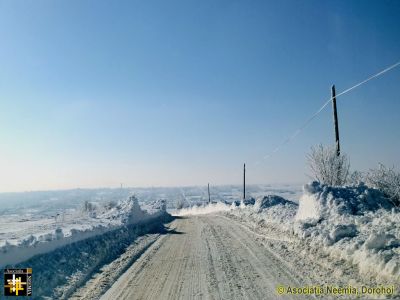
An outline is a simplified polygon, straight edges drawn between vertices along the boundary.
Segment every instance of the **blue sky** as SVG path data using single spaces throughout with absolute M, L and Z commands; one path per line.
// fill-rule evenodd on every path
M 313 144 L 332 144 L 334 138 L 330 106 L 297 138 L 270 158 L 257 165 L 258 161 L 277 146 L 329 98 L 331 84 L 335 83 L 338 93 L 400 59 L 400 1 L 4 1 L 0 1 L 0 191 L 14 191 L 85 187 L 145 186 L 165 186 L 240 183 L 242 162 L 248 164 L 248 182 L 253 183 L 304 182 L 308 180 L 305 156 Z M 399 166 L 400 126 L 400 94 L 397 90 L 400 77 L 400 67 L 338 99 L 339 118 L 342 150 L 350 156 L 353 169 L 365 170 L 376 166 L 378 162 Z

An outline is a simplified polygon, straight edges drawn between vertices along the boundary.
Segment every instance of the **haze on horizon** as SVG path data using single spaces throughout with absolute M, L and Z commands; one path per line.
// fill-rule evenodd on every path
M 248 183 L 295 183 L 308 181 L 305 155 L 312 145 L 334 143 L 331 107 L 321 113 L 301 135 L 270 158 L 261 160 L 287 137 L 330 97 L 330 85 L 335 84 L 338 93 L 400 59 L 400 2 L 396 1 L 175 1 L 13 1 L 0 1 L 0 192 L 79 188 L 133 186 L 174 186 L 241 183 L 242 165 L 247 162 Z M 375 167 L 380 162 L 390 166 L 400 166 L 398 151 L 400 144 L 400 94 L 398 90 L 400 67 L 338 99 L 339 121 L 342 151 L 349 155 L 353 169 L 364 170 Z

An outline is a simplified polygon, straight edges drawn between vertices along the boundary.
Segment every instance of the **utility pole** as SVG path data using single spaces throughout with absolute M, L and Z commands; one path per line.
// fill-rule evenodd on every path
M 337 111 L 336 98 L 335 85 L 332 85 L 331 89 L 332 101 L 333 111 L 334 125 L 335 133 L 336 147 L 336 151 L 338 157 L 340 154 L 340 148 L 339 133 L 338 118 Z
M 246 174 L 246 167 L 244 163 L 243 174 L 243 202 L 245 199 L 246 183 L 246 178 L 245 180 Z
M 210 194 L 210 187 L 208 182 L 208 202 L 211 203 Z

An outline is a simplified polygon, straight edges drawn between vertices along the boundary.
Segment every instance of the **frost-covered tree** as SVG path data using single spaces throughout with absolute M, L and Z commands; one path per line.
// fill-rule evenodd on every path
M 400 173 L 395 171 L 394 167 L 389 168 L 383 165 L 384 164 L 379 164 L 379 167 L 376 169 L 372 169 L 366 174 L 365 178 L 367 185 L 376 188 L 380 190 L 397 205 L 400 205 Z
M 346 184 L 349 176 L 350 163 L 348 158 L 345 154 L 337 155 L 335 147 L 328 146 L 324 146 L 322 144 L 311 148 L 311 152 L 307 155 L 307 159 L 309 167 L 312 173 L 311 177 L 315 180 L 324 184 L 334 186 L 338 186 Z

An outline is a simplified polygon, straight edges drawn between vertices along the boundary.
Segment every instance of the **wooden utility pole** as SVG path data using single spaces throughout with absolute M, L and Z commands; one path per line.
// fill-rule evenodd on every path
M 244 163 L 243 176 L 243 201 L 245 200 L 246 190 L 246 168 Z
M 210 191 L 209 182 L 208 184 L 208 202 L 211 203 L 210 195 Z
M 332 99 L 333 111 L 334 125 L 335 131 L 336 147 L 336 151 L 338 157 L 340 154 L 340 148 L 339 133 L 338 118 L 337 111 L 336 98 L 335 85 L 332 85 L 331 90 Z

